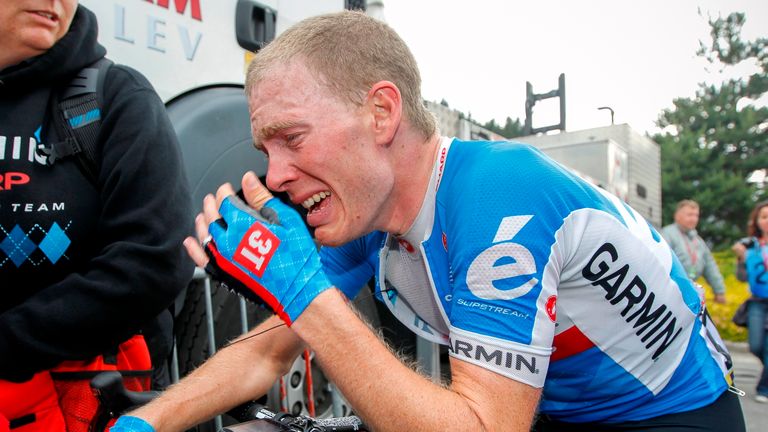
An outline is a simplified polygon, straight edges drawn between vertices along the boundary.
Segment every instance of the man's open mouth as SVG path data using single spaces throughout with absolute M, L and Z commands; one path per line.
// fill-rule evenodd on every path
M 302 202 L 302 206 L 306 209 L 311 213 L 312 211 L 317 209 L 322 201 L 331 196 L 331 191 L 324 191 L 315 194 Z

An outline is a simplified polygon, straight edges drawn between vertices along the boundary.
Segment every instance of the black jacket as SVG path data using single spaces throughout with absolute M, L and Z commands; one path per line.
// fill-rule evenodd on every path
M 95 185 L 84 176 L 73 158 L 63 159 L 50 166 L 45 165 L 37 147 L 56 138 L 45 112 L 51 89 L 66 84 L 74 73 L 105 55 L 105 49 L 97 43 L 96 17 L 80 5 L 69 32 L 45 54 L 0 71 L 0 183 L 0 379 L 22 382 L 38 371 L 54 366 L 63 360 L 82 360 L 112 350 L 169 306 L 191 278 L 193 266 L 183 249 L 182 239 L 192 232 L 192 209 L 177 139 L 159 98 L 143 75 L 125 66 L 114 65 L 106 76 L 101 130 L 98 141 L 100 170 Z

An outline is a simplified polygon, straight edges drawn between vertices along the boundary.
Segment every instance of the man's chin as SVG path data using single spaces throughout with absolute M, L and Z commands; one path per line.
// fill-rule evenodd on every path
M 340 232 L 327 225 L 321 225 L 323 226 L 315 227 L 314 236 L 317 242 L 324 246 L 334 247 L 343 245 L 355 239 L 357 237 L 353 237 L 348 233 Z
M 330 235 L 321 228 L 317 228 L 314 233 L 316 241 L 323 246 L 335 247 L 343 244 L 347 242 L 341 240 Z

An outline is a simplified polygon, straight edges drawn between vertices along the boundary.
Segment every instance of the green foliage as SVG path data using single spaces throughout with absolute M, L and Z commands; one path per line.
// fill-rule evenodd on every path
M 710 20 L 712 42 L 708 45 L 700 43 L 699 55 L 724 68 L 747 62 L 755 63 L 759 69 L 746 80 L 741 79 L 725 81 L 718 86 L 701 84 L 694 98 L 681 98 L 674 100 L 674 108 L 662 112 L 656 124 L 667 132 L 653 137 L 661 146 L 663 208 L 664 224 L 670 223 L 676 203 L 683 199 L 695 199 L 701 206 L 702 219 L 698 227 L 702 236 L 715 244 L 716 249 L 725 247 L 744 233 L 747 217 L 756 200 L 765 198 L 768 194 L 745 181 L 754 170 L 768 167 L 768 107 L 759 108 L 742 102 L 749 99 L 757 99 L 768 90 L 768 39 L 760 38 L 754 41 L 742 41 L 740 35 L 745 19 L 744 14 L 732 13 L 727 17 Z
M 491 131 L 508 139 L 518 137 L 524 135 L 523 126 L 518 118 L 513 120 L 511 117 L 507 117 L 503 127 L 497 123 L 494 119 L 492 119 L 484 124 L 482 124 L 472 118 L 471 112 L 466 114 L 458 110 L 458 115 L 459 119 L 465 119 L 475 124 Z M 440 105 L 447 107 L 450 107 L 448 102 L 444 98 L 440 100 Z
M 717 252 L 713 254 L 716 261 L 725 281 L 726 289 L 726 304 L 719 304 L 714 302 L 711 288 L 707 285 L 705 280 L 702 278 L 697 282 L 706 287 L 706 299 L 707 308 L 721 336 L 724 340 L 735 341 L 746 341 L 747 335 L 746 329 L 733 324 L 731 320 L 736 310 L 750 295 L 747 283 L 738 281 L 735 275 L 736 267 L 736 259 L 734 254 L 729 250 L 721 252 Z
M 485 128 L 506 138 L 512 138 L 516 137 L 523 136 L 523 127 L 519 119 L 520 118 L 513 120 L 507 116 L 504 127 L 502 127 L 496 123 L 493 119 L 481 126 Z

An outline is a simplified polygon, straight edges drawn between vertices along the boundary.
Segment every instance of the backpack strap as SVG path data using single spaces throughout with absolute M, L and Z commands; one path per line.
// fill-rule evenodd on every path
M 95 184 L 98 177 L 99 168 L 97 142 L 100 129 L 104 99 L 103 91 L 104 79 L 113 62 L 103 57 L 91 65 L 80 70 L 63 88 L 53 91 L 48 109 L 50 118 L 60 140 L 50 143 L 43 150 L 46 156 L 47 164 L 52 165 L 58 160 L 75 155 L 78 165 L 90 182 Z

